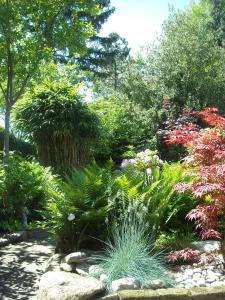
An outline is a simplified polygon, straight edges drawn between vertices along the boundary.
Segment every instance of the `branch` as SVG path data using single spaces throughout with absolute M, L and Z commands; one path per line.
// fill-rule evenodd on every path
M 26 77 L 23 82 L 21 87 L 14 99 L 13 104 L 16 103 L 17 100 L 21 97 L 24 92 L 26 86 L 28 82 L 31 77 L 34 70 L 33 70 L 29 72 L 28 73 Z

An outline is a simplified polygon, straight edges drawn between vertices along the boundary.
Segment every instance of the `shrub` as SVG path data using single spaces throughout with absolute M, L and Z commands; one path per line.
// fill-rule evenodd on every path
M 41 211 L 44 206 L 46 201 L 50 198 L 55 186 L 55 177 L 52 175 L 50 170 L 39 165 L 39 163 L 34 160 L 29 161 L 14 153 L 11 153 L 7 165 L 0 167 L 0 205 L 1 209 L 0 214 L 0 231 L 11 231 L 21 227 L 21 208 L 26 206 L 29 212 L 28 217 L 29 221 L 42 219 L 42 215 Z
M 162 253 L 154 253 L 154 247 L 149 233 L 149 229 L 146 225 L 145 220 L 137 217 L 138 211 L 134 213 L 125 211 L 122 217 L 122 221 L 113 225 L 111 232 L 111 239 L 106 244 L 105 251 L 101 254 L 93 258 L 100 266 L 100 267 L 107 276 L 107 280 L 105 282 L 107 290 L 110 292 L 112 281 L 115 280 L 126 277 L 134 278 L 143 288 L 146 283 L 152 280 L 159 279 L 163 280 L 166 283 L 172 284 L 172 280 L 166 275 L 166 271 L 163 262 L 163 257 Z
M 71 86 L 61 81 L 57 82 L 45 82 L 41 85 L 35 87 L 33 91 L 26 94 L 14 107 L 14 121 L 17 127 L 24 133 L 26 137 L 33 141 L 38 146 L 38 152 L 41 162 L 48 166 L 52 166 L 58 171 L 64 171 L 68 172 L 71 168 L 85 165 L 89 155 L 90 144 L 98 136 L 98 119 L 95 113 L 90 110 L 87 105 L 83 102 L 79 93 L 79 86 Z
M 98 243 L 96 239 L 100 239 L 104 240 L 107 232 L 107 225 L 106 225 L 108 213 L 108 198 L 111 192 L 110 190 L 113 180 L 113 174 L 112 170 L 113 166 L 113 162 L 109 161 L 106 165 L 101 168 L 94 162 L 88 166 L 82 169 L 76 169 L 66 178 L 65 182 L 61 182 L 60 186 L 62 191 L 62 193 L 59 199 L 55 198 L 50 199 L 47 204 L 47 216 L 48 222 L 53 229 L 53 233 L 56 234 L 58 243 L 58 250 L 65 251 L 72 250 L 87 246 L 87 243 L 91 241 L 92 248 Z
M 118 217 L 132 204 L 143 212 L 146 212 L 148 216 L 148 228 L 151 229 L 152 237 L 156 238 L 160 231 L 180 226 L 183 221 L 186 214 L 195 204 L 194 199 L 190 198 L 188 193 L 180 194 L 173 190 L 173 185 L 179 182 L 183 179 L 191 180 L 189 175 L 184 175 L 179 164 L 170 165 L 161 162 L 155 151 L 146 150 L 145 152 L 139 153 L 132 161 L 138 164 L 129 164 L 119 170 L 114 169 L 114 164 L 110 160 L 105 166 L 100 167 L 94 162 L 85 168 L 75 170 L 66 178 L 66 182 L 61 182 L 61 187 L 63 194 L 60 200 L 51 199 L 48 203 L 47 207 L 49 223 L 53 225 L 54 231 L 58 238 L 59 247 L 62 251 L 82 247 L 86 247 L 88 242 L 94 247 L 97 243 L 97 239 L 105 240 L 107 233 L 107 224 L 111 224 L 114 219 Z
M 158 116 L 154 109 L 143 109 L 137 104 L 132 103 L 126 99 L 121 99 L 121 96 L 115 96 L 106 100 L 101 100 L 94 102 L 91 106 L 98 115 L 101 123 L 101 137 L 93 147 L 93 155 L 97 161 L 105 162 L 107 160 L 111 157 L 116 163 L 119 163 L 123 157 L 124 152 L 128 150 L 131 145 L 136 153 L 147 147 L 155 148 L 157 144 L 156 133 L 158 124 L 157 120 Z
M 180 194 L 172 188 L 180 182 L 184 180 L 191 182 L 193 181 L 192 176 L 186 174 L 179 163 L 175 163 L 169 164 L 161 161 L 155 151 L 146 150 L 137 154 L 133 159 L 125 160 L 121 163 L 126 166 L 123 170 L 123 175 L 117 179 L 117 190 L 123 191 L 125 198 L 139 199 L 137 201 L 143 205 L 148 212 L 149 220 L 151 227 L 152 233 L 157 237 L 160 231 L 162 231 L 179 228 L 185 220 L 185 217 L 189 210 L 195 207 L 197 200 L 188 192 Z
M 225 197 L 225 126 L 225 118 L 218 114 L 217 108 L 207 108 L 203 111 L 192 112 L 192 115 L 199 117 L 201 121 L 205 122 L 209 126 L 214 127 L 201 130 L 196 124 L 186 122 L 186 118 L 185 117 L 183 126 L 170 132 L 167 143 L 172 144 L 181 144 L 185 146 L 189 153 L 185 165 L 188 171 L 196 174 L 196 179 L 192 184 L 184 182 L 176 186 L 176 190 L 182 193 L 185 191 L 190 190 L 195 197 L 199 198 L 200 204 L 189 212 L 187 216 L 189 220 L 195 220 L 197 224 L 197 228 L 201 230 L 201 235 L 203 239 L 216 238 L 216 239 L 220 238 L 224 235 Z

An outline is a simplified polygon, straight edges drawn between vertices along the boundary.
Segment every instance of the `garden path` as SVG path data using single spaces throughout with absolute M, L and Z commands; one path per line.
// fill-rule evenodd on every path
M 37 290 L 40 277 L 45 269 L 48 258 L 54 253 L 54 244 L 52 240 L 49 240 L 49 235 L 47 231 L 39 229 L 34 232 L 34 237 L 24 242 L 21 242 L 17 244 L 13 244 L 0 248 L 0 300 L 17 299 L 19 300 L 36 299 Z

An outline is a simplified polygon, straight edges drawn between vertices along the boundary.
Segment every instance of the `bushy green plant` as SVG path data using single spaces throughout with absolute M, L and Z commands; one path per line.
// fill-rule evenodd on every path
M 65 182 L 61 182 L 61 186 L 62 194 L 59 199 L 55 198 L 50 199 L 47 205 L 47 210 L 49 223 L 57 237 L 58 243 L 58 247 L 63 251 L 77 249 L 82 246 L 87 246 L 87 243 L 91 241 L 93 248 L 96 241 L 92 239 L 96 238 L 104 240 L 106 235 L 107 229 L 106 225 L 108 213 L 108 199 L 111 192 L 111 186 L 113 182 L 114 175 L 112 171 L 113 166 L 113 162 L 109 161 L 106 165 L 101 168 L 94 162 L 85 168 L 81 169 L 76 169 L 66 178 Z
M 51 197 L 55 187 L 55 178 L 51 173 L 50 169 L 42 167 L 39 163 L 34 160 L 26 160 L 17 154 L 12 152 L 6 165 L 0 167 L 0 205 L 1 209 L 0 214 L 0 231 L 11 231 L 21 227 L 21 209 L 26 206 L 28 210 L 28 221 L 36 220 L 40 220 L 42 217 L 41 209 L 42 210 L 47 200 Z
M 76 169 L 66 178 L 66 182 L 61 183 L 62 194 L 60 200 L 52 199 L 48 202 L 47 208 L 48 214 L 48 219 L 58 237 L 59 247 L 63 250 L 89 246 L 88 242 L 94 247 L 96 243 L 97 239 L 105 240 L 107 233 L 107 223 L 111 224 L 114 219 L 119 217 L 131 204 L 147 215 L 148 227 L 152 231 L 152 236 L 155 240 L 160 232 L 176 228 L 183 222 L 187 212 L 195 203 L 188 193 L 178 194 L 172 187 L 184 179 L 191 180 L 190 176 L 185 175 L 179 164 L 174 164 L 170 165 L 161 161 L 155 152 L 149 150 L 141 153 L 143 153 L 143 161 L 139 153 L 136 158 L 129 160 L 136 163 L 132 164 L 128 163 L 125 167 L 116 170 L 112 161 L 109 161 L 104 167 L 99 167 L 95 162 L 83 169 Z
M 137 104 L 131 102 L 126 98 L 124 98 L 120 95 L 115 95 L 108 99 L 97 101 L 90 105 L 98 115 L 101 123 L 101 137 L 94 146 L 92 152 L 96 160 L 103 162 L 109 159 L 111 157 L 117 164 L 122 158 L 124 153 L 132 146 L 136 153 L 146 147 L 155 148 L 157 144 L 156 134 L 158 127 L 158 115 L 155 109 L 143 109 Z
M 159 279 L 163 280 L 166 284 L 172 284 L 172 280 L 167 276 L 165 268 L 163 264 L 163 255 L 154 251 L 154 244 L 151 240 L 151 235 L 149 229 L 146 225 L 146 219 L 138 217 L 138 211 L 136 210 L 132 212 L 125 211 L 122 217 L 122 221 L 118 223 L 114 223 L 114 225 L 111 229 L 111 239 L 106 244 L 105 251 L 101 254 L 91 259 L 96 260 L 103 272 L 107 277 L 105 282 L 107 290 L 110 292 L 112 281 L 115 280 L 126 277 L 134 278 L 143 288 L 146 283 L 152 280 Z
M 193 232 L 193 230 L 192 226 L 184 226 L 182 227 L 177 229 L 173 229 L 166 231 L 160 233 L 155 243 L 156 250 L 157 249 L 168 249 L 168 251 L 175 250 L 179 250 L 191 247 L 191 243 L 197 240 L 198 240 L 197 234 Z
M 98 134 L 98 119 L 95 113 L 83 102 L 79 92 L 79 85 L 73 86 L 63 81 L 45 81 L 42 85 L 36 86 L 33 91 L 26 94 L 14 107 L 14 122 L 19 130 L 23 132 L 27 138 L 33 141 L 37 146 L 40 159 L 45 165 L 54 167 L 58 171 L 63 171 L 68 172 L 71 168 L 85 165 L 88 158 L 91 141 L 95 139 Z
M 111 206 L 117 207 L 113 209 L 118 211 L 122 203 L 124 207 L 124 202 L 129 202 L 129 199 L 133 199 L 137 202 L 142 205 L 144 210 L 148 211 L 148 217 L 155 239 L 162 230 L 174 229 L 182 224 L 189 209 L 195 207 L 197 200 L 189 193 L 180 194 L 173 189 L 173 187 L 184 179 L 189 182 L 193 181 L 192 177 L 184 172 L 184 171 L 179 163 L 174 163 L 170 164 L 161 161 L 156 153 L 146 149 L 145 151 L 137 154 L 133 159 L 123 160 L 122 165 L 122 174 L 116 178 L 114 186 L 115 190 L 114 196 Z M 121 201 L 121 193 L 123 197 L 123 201 Z

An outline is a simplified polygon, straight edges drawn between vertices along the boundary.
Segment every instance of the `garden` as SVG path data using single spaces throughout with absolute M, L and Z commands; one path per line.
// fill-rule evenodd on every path
M 55 254 L 48 260 L 46 269 L 40 281 L 38 300 L 97 299 L 155 299 L 167 290 L 171 299 L 180 294 L 182 299 L 195 299 L 191 292 L 193 288 L 203 288 L 199 293 L 213 293 L 225 287 L 225 66 L 225 1 L 202 0 L 191 4 L 183 10 L 173 11 L 164 23 L 161 36 L 137 54 L 132 56 L 127 40 L 114 32 L 105 37 L 99 35 L 101 27 L 115 11 L 109 0 L 83 1 L 20 1 L 0 1 L 0 109 L 5 121 L 0 130 L 0 247 L 5 247 L 6 238 L 18 232 L 31 232 L 37 228 L 50 232 L 50 238 L 54 240 Z M 91 101 L 87 96 L 91 91 Z M 225 288 L 221 295 L 225 298 Z

